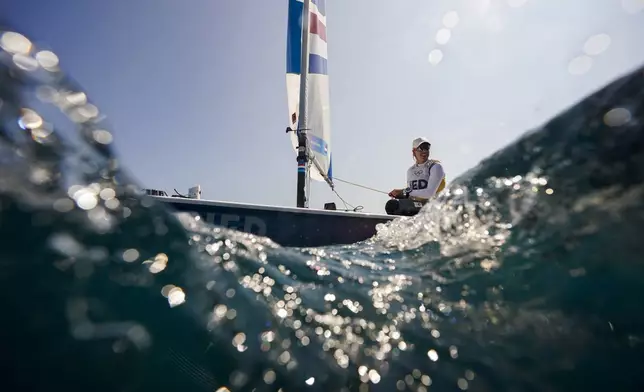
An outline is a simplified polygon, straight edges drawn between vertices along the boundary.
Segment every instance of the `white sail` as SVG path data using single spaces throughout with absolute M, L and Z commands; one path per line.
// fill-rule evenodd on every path
M 318 181 L 324 181 L 323 173 L 332 180 L 331 144 L 329 101 L 329 87 L 327 65 L 327 49 L 325 0 L 310 0 L 309 45 L 309 63 L 307 81 L 306 124 L 309 146 L 316 164 L 310 174 L 311 178 Z M 287 72 L 286 76 L 288 104 L 290 122 L 289 126 L 293 129 L 298 129 L 299 116 L 302 37 L 302 14 L 304 7 L 303 0 L 288 0 L 287 59 Z M 297 152 L 298 141 L 296 133 L 290 133 L 293 146 Z

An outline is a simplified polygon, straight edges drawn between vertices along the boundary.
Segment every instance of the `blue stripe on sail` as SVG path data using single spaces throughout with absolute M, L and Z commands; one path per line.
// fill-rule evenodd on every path
M 329 166 L 327 175 L 331 180 L 333 179 L 332 168 L 332 160 L 330 155 L 329 157 Z
M 287 34 L 287 73 L 296 74 L 301 74 L 301 63 L 300 61 L 302 28 L 301 23 L 301 18 L 303 10 L 303 3 L 296 0 L 289 0 Z
M 294 74 L 301 74 L 301 69 L 301 18 L 303 7 L 303 3 L 296 0 L 290 0 L 289 4 L 287 34 L 287 73 Z M 328 75 L 327 59 L 319 55 L 311 53 L 309 56 L 309 73 L 316 74 Z M 324 0 L 315 0 L 322 3 Z
M 324 156 L 328 156 L 328 144 L 321 138 L 312 134 L 308 134 L 310 140 L 310 144 L 311 150 L 312 150 Z
M 327 63 L 327 59 L 319 55 L 310 53 L 309 56 L 309 74 L 317 74 L 328 75 Z
M 311 0 L 311 2 L 317 6 L 318 10 L 321 15 L 326 16 L 325 1 L 326 0 Z

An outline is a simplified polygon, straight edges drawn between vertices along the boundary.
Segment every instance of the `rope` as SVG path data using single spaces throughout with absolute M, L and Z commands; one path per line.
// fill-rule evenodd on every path
M 363 185 L 352 182 L 338 178 L 339 177 L 334 177 L 333 180 L 341 182 L 350 185 L 373 191 L 379 193 L 388 195 L 390 193 L 373 188 Z M 364 207 L 360 205 L 354 207 L 343 199 L 335 189 L 332 190 L 340 200 L 341 200 L 345 207 L 345 211 L 352 211 L 356 212 L 362 210 Z
M 333 180 L 337 181 L 351 185 L 369 190 L 380 193 L 388 195 L 390 193 L 384 191 L 373 188 L 359 184 L 344 180 L 337 177 L 334 177 Z
M 333 191 L 340 200 L 341 200 L 345 207 L 345 211 L 352 211 L 356 212 L 362 210 L 364 207 L 360 205 L 354 207 L 343 199 L 335 189 Z

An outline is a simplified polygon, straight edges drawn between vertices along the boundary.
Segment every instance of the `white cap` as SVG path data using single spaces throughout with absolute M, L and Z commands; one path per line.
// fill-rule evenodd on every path
M 432 144 L 424 137 L 419 137 L 415 139 L 414 139 L 412 145 L 414 149 L 418 148 L 421 144 L 425 143 Z

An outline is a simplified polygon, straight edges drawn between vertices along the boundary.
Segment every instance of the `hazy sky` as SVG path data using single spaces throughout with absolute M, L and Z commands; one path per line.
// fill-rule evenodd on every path
M 644 63 L 644 0 L 326 0 L 334 176 L 387 191 L 404 185 L 406 169 L 411 163 L 411 139 L 422 135 L 431 139 L 433 156 L 443 162 L 449 181 L 524 133 L 615 77 Z M 82 85 L 113 127 L 118 152 L 133 175 L 145 186 L 185 192 L 193 184 L 201 184 L 205 199 L 296 206 L 296 157 L 285 129 L 289 120 L 285 88 L 286 0 L 0 0 L 0 15 L 26 35 L 60 55 L 61 66 Z M 366 211 L 383 212 L 387 196 L 337 183 L 338 192 L 350 203 L 363 205 Z M 311 207 L 321 208 L 325 200 L 340 203 L 324 183 L 312 183 Z M 439 30 L 451 25 L 449 32 Z

